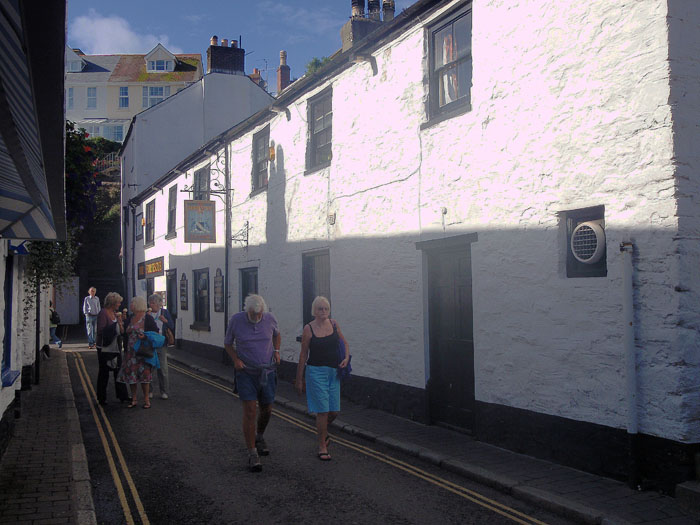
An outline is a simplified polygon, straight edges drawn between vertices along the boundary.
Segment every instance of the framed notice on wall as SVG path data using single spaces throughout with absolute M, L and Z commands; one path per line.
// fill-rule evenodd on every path
M 184 203 L 185 243 L 212 243 L 216 242 L 215 220 L 215 201 L 187 200 Z
M 183 273 L 181 278 L 180 285 L 180 310 L 187 311 L 188 309 L 188 285 L 187 278 L 185 273 Z
M 214 308 L 215 312 L 224 312 L 224 278 L 221 269 L 217 268 L 215 277 L 214 278 Z

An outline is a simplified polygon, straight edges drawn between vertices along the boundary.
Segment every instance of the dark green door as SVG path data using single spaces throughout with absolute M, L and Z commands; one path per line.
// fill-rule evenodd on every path
M 470 245 L 433 250 L 428 253 L 429 290 L 430 376 L 428 387 L 430 416 L 433 422 L 446 424 L 468 430 L 472 430 L 475 397 L 474 390 L 474 349 Z

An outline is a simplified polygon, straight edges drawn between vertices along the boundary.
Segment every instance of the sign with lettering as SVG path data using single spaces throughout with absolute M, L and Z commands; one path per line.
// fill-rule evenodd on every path
M 138 279 L 141 280 L 142 279 L 156 277 L 164 275 L 164 257 L 160 257 L 158 258 L 152 259 L 138 264 Z
M 180 285 L 180 310 L 184 311 L 188 310 L 188 285 L 187 278 L 185 273 L 183 273 L 181 278 Z
M 187 243 L 216 243 L 215 214 L 215 201 L 187 200 L 184 203 L 184 216 L 185 230 L 184 241 Z
M 215 312 L 224 312 L 224 278 L 221 269 L 217 268 L 215 277 L 214 278 L 214 308 Z

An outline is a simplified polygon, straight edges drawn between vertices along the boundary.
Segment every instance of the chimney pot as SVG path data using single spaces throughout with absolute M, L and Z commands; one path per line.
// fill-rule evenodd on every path
M 236 40 L 232 40 L 231 43 L 231 47 L 234 48 L 238 48 L 238 41 Z
M 383 12 L 383 18 L 384 22 L 388 22 L 394 19 L 395 13 L 395 0 L 383 0 L 383 6 L 382 4 Z
M 351 0 L 351 13 L 354 18 L 360 17 L 364 17 L 365 11 L 365 0 Z
M 225 39 L 225 38 L 221 40 L 221 46 L 224 47 L 228 47 L 228 39 Z
M 218 44 L 218 37 L 215 35 L 211 37 L 210 41 L 210 45 L 215 46 L 219 45 Z
M 380 0 L 368 0 L 368 14 L 370 19 L 375 20 L 380 20 Z
M 290 83 L 290 67 L 286 63 L 287 54 L 285 50 L 280 50 L 280 65 L 277 70 L 277 92 L 278 96 Z

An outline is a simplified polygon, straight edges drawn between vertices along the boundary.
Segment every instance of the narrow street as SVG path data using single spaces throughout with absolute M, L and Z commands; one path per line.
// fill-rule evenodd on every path
M 114 386 L 110 381 L 107 407 L 95 405 L 96 356 L 94 352 L 75 352 L 67 356 L 89 464 L 98 523 L 319 523 L 338 520 L 348 523 L 570 523 L 487 488 L 475 484 L 420 461 L 343 434 L 333 436 L 331 463 L 321 463 L 315 456 L 314 429 L 297 415 L 277 409 L 265 435 L 272 454 L 263 460 L 264 468 L 261 474 L 248 473 L 245 463 L 245 451 L 240 430 L 240 404 L 228 386 L 175 364 L 171 368 L 171 399 L 162 401 L 156 393 L 150 411 L 139 407 L 130 409 L 114 400 Z

